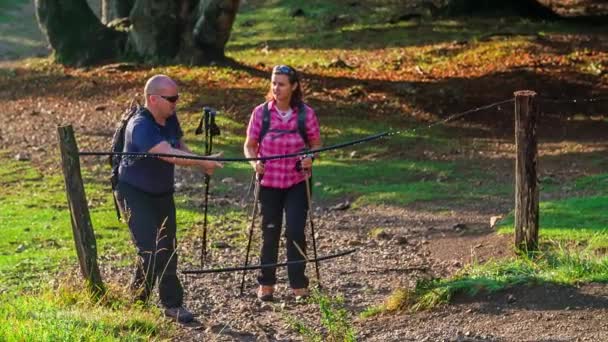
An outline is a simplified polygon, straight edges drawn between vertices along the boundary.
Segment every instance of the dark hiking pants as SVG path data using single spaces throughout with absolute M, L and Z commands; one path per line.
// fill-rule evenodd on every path
M 305 228 L 307 216 L 308 204 L 306 192 L 306 182 L 301 182 L 287 189 L 272 188 L 261 186 L 259 195 L 261 207 L 263 239 L 260 260 L 261 264 L 271 264 L 277 262 L 283 215 L 285 211 L 286 222 L 285 235 L 286 239 L 287 261 L 306 260 L 302 253 L 306 253 L 306 247 Z M 304 288 L 309 285 L 309 281 L 305 274 L 306 263 L 288 264 L 288 275 L 290 287 L 295 289 Z M 276 285 L 276 267 L 261 269 L 257 282 L 262 285 Z
M 137 298 L 146 302 L 158 278 L 159 284 L 159 295 L 161 303 L 166 307 L 174 307 L 181 306 L 183 302 L 183 288 L 177 276 L 176 229 L 175 204 L 172 193 L 157 195 L 144 192 L 125 183 L 118 183 L 117 198 L 125 219 L 128 223 L 132 239 L 137 249 L 138 259 L 131 288 L 137 293 Z

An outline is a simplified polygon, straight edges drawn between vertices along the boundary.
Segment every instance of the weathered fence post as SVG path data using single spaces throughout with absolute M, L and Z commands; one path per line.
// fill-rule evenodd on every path
M 58 134 L 67 198 L 71 216 L 71 221 L 74 238 L 81 271 L 93 296 L 98 296 L 104 293 L 105 289 L 101 276 L 97 262 L 97 252 L 96 241 L 85 195 L 80 166 L 80 162 L 77 145 L 72 125 L 58 127 Z
M 538 115 L 535 99 L 536 93 L 529 90 L 515 91 L 515 135 L 516 153 L 515 176 L 515 247 L 522 251 L 530 251 L 538 249 L 539 207 L 539 191 L 537 179 L 537 168 L 538 152 L 536 130 Z

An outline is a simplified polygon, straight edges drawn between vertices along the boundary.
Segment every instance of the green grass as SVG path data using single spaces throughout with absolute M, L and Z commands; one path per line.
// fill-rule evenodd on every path
M 172 326 L 166 321 L 162 319 L 158 309 L 129 304 L 127 296 L 119 289 L 110 289 L 108 295 L 99 302 L 92 303 L 86 294 L 75 286 L 71 288 L 65 285 L 74 283 L 64 279 L 62 287 L 50 289 L 47 285 L 41 290 L 16 296 L 11 293 L 0 296 L 0 341 L 71 341 L 75 340 L 90 341 L 140 341 L 167 338 L 173 331 Z
M 438 154 L 445 153 L 455 147 L 465 148 L 462 143 L 446 135 L 442 128 L 424 129 L 412 129 L 421 127 L 397 117 L 385 122 L 376 120 L 362 124 L 363 118 L 337 112 L 331 116 L 323 117 L 322 134 L 326 146 L 354 140 L 383 131 L 402 131 L 399 135 L 347 148 L 324 152 L 315 163 L 313 183 L 315 198 L 325 201 L 339 200 L 345 197 L 354 198 L 357 204 L 383 204 L 404 205 L 419 201 L 447 200 L 456 201 L 482 200 L 490 197 L 509 196 L 512 190 L 510 186 L 489 181 L 488 174 L 477 164 L 468 162 L 448 161 L 430 161 L 417 159 L 395 158 L 395 154 L 401 154 L 404 145 L 412 149 L 429 149 Z M 236 121 L 228 113 L 218 116 L 217 122 L 223 133 L 214 139 L 214 151 L 222 151 L 226 157 L 242 157 L 242 147 L 246 123 Z M 230 176 L 241 182 L 249 182 L 252 170 L 248 163 L 236 162 L 227 162 L 214 178 L 214 187 L 218 187 L 220 191 L 227 191 L 231 189 L 217 181 Z M 204 152 L 203 136 L 195 136 L 193 132 L 202 114 L 187 111 L 180 114 L 186 134 L 185 141 L 196 153 Z M 378 163 L 382 163 L 382 167 L 378 167 Z
M 597 194 L 605 193 L 608 189 L 608 174 L 596 174 L 598 175 L 586 176 L 575 180 L 574 189 L 580 191 L 592 191 Z
M 608 219 L 603 213 L 608 204 L 608 197 L 602 195 L 608 187 L 606 183 L 608 175 L 603 174 L 584 177 L 574 180 L 571 189 L 587 194 L 583 197 L 576 197 L 553 201 L 540 202 L 539 234 L 541 238 L 565 241 L 577 241 L 593 249 L 608 248 Z M 512 233 L 514 221 L 512 212 L 498 226 L 498 232 L 503 233 Z
M 528 256 L 524 255 L 502 260 L 496 260 L 481 264 L 468 265 L 454 276 L 444 279 L 419 280 L 413 289 L 401 288 L 394 291 L 382 305 L 371 307 L 361 313 L 361 317 L 366 318 L 382 313 L 406 310 L 412 312 L 434 308 L 439 305 L 449 303 L 456 294 L 464 294 L 472 296 L 482 293 L 492 293 L 516 286 L 549 283 L 569 286 L 589 282 L 608 282 L 608 256 L 604 255 L 599 256 L 593 252 L 565 246 L 557 242 L 549 242 L 542 246 L 541 251 Z
M 358 204 L 387 204 L 404 205 L 419 201 L 456 200 L 460 201 L 479 200 L 492 196 L 507 196 L 511 190 L 506 186 L 499 184 L 485 181 L 486 175 L 477 165 L 457 162 L 449 162 L 414 160 L 389 160 L 383 159 L 382 167 L 378 167 L 378 161 L 342 160 L 330 160 L 324 161 L 315 166 L 315 182 L 321 183 L 315 193 L 322 199 L 333 199 L 347 196 L 354 198 Z M 474 185 L 483 181 L 485 185 L 479 186 Z
M 388 47 L 399 47 L 425 45 L 431 43 L 448 42 L 475 39 L 492 32 L 510 32 L 516 34 L 532 34 L 554 32 L 569 32 L 577 28 L 557 23 L 537 23 L 514 17 L 497 20 L 480 18 L 452 19 L 433 20 L 428 17 L 424 20 L 389 21 L 395 14 L 407 11 L 397 2 L 377 1 L 372 4 L 363 2 L 356 6 L 352 6 L 347 2 L 332 2 L 317 0 L 310 1 L 305 7 L 300 1 L 292 0 L 262 2 L 258 1 L 243 5 L 236 19 L 229 47 L 231 51 L 247 50 L 259 48 L 261 44 L 268 44 L 279 50 L 286 48 L 305 48 L 309 50 L 356 49 L 382 49 Z M 304 16 L 293 17 L 290 15 L 297 9 L 303 9 Z M 422 10 L 418 12 L 425 18 L 429 13 Z M 383 39 L 376 39 L 381 34 Z M 281 34 L 277 34 L 278 27 Z
M 372 70 L 388 70 L 398 60 L 415 63 L 423 69 L 435 67 L 448 67 L 452 64 L 474 60 L 473 64 L 494 63 L 498 57 L 516 53 L 535 53 L 529 43 L 539 36 L 555 33 L 562 34 L 579 33 L 583 30 L 599 33 L 599 29 L 588 29 L 557 22 L 534 22 L 516 17 L 497 18 L 483 18 L 431 19 L 426 10 L 417 10 L 425 20 L 390 21 L 398 13 L 410 13 L 400 2 L 389 1 L 361 2 L 352 7 L 348 2 L 309 1 L 305 7 L 300 1 L 284 0 L 280 1 L 255 1 L 242 5 L 233 27 L 231 38 L 227 46 L 227 54 L 234 59 L 254 65 L 260 63 L 267 65 L 286 63 L 296 67 L 323 72 L 324 68 L 335 58 L 358 60 L 358 64 Z M 583 72 L 600 73 L 602 66 L 596 63 L 580 64 Z M 512 38 L 486 41 L 481 39 L 492 33 L 512 33 Z M 303 9 L 304 16 L 291 17 L 297 9 Z M 468 42 L 465 46 L 457 47 L 449 46 L 455 42 Z M 341 70 L 345 74 L 355 74 L 357 70 Z
M 128 299 L 104 299 L 110 304 L 98 305 L 82 298 L 82 280 L 72 280 L 74 287 L 63 292 L 63 301 L 55 299 L 58 283 L 53 281 L 60 272 L 79 274 L 62 176 L 58 174 L 43 174 L 26 162 L 19 162 L 0 154 L 0 184 L 3 188 L 3 197 L 0 203 L 0 228 L 4 237 L 0 243 L 0 326 L 0 340 L 31 340 L 32 336 L 39 340 L 146 340 L 151 336 L 159 336 L 161 324 L 158 312 L 149 308 L 131 308 L 124 302 Z M 131 243 L 128 228 L 116 218 L 108 184 L 102 176 L 108 175 L 102 167 L 100 178 L 85 169 L 83 177 L 93 225 L 97 239 L 99 261 L 102 265 L 116 267 L 131 266 L 135 251 Z M 200 210 L 191 207 L 188 199 L 183 196 L 178 196 L 175 203 L 179 209 L 178 226 L 180 236 L 184 236 L 201 218 Z M 210 211 L 210 224 L 217 222 L 217 215 Z M 124 279 L 125 285 L 130 280 Z M 110 283 L 111 288 L 117 285 Z
M 314 289 L 311 296 L 308 300 L 308 304 L 318 305 L 319 311 L 321 327 L 314 328 L 312 322 L 306 322 L 300 319 L 287 316 L 286 319 L 291 328 L 300 334 L 305 341 L 310 341 L 319 342 L 323 341 L 332 342 L 353 342 L 357 340 L 356 332 L 351 321 L 350 314 L 344 305 L 344 299 L 340 296 L 330 296 Z

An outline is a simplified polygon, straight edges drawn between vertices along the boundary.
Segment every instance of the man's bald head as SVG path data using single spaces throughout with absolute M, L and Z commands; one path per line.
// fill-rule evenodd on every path
M 178 96 L 177 84 L 169 77 L 165 75 L 155 75 L 147 81 L 144 89 L 145 99 L 145 106 L 154 116 L 156 118 L 162 122 L 169 117 L 175 112 L 176 103 Z
M 150 95 L 157 95 L 162 94 L 168 91 L 174 91 L 177 86 L 175 82 L 169 77 L 165 75 L 156 75 L 147 80 L 144 90 L 144 92 L 146 99 Z

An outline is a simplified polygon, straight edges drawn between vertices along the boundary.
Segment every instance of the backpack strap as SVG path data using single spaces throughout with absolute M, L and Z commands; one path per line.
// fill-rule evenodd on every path
M 262 124 L 261 130 L 259 136 L 258 141 L 261 145 L 261 143 L 264 137 L 267 133 L 270 127 L 270 114 L 268 104 L 269 103 L 265 101 L 263 109 Z
M 117 126 L 112 139 L 111 152 L 123 152 L 125 140 L 125 133 L 127 124 L 132 117 L 141 110 L 142 106 L 138 99 L 134 98 L 123 114 Z M 117 187 L 118 181 L 119 167 L 122 159 L 122 155 L 110 155 L 109 160 L 111 168 L 110 180 L 112 191 L 113 200 L 118 221 L 121 221 L 121 207 L 118 203 L 115 191 Z
M 309 145 L 308 137 L 306 129 L 306 110 L 305 106 L 303 102 L 301 102 L 298 108 L 297 130 L 300 135 L 307 146 Z M 263 107 L 262 124 L 258 140 L 259 143 L 261 143 L 264 137 L 268 132 L 270 128 L 270 124 L 271 118 L 269 108 L 269 103 L 265 102 Z
M 308 148 L 309 146 L 309 142 L 307 133 L 306 128 L 306 110 L 305 106 L 303 102 L 300 102 L 300 104 L 298 108 L 298 131 L 300 135 L 305 143 Z

